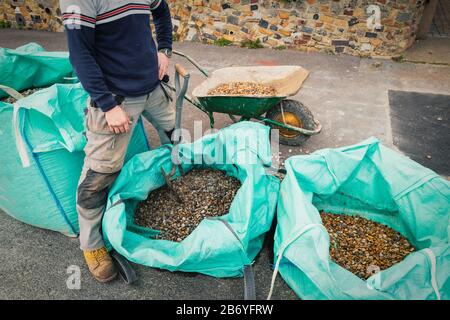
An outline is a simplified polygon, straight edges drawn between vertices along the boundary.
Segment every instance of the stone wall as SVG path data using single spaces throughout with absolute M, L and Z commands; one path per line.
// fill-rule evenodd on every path
M 170 0 L 178 39 L 195 40 L 210 42 L 231 42 L 238 44 L 248 39 L 254 43 L 258 38 L 263 45 L 278 48 L 288 47 L 306 51 L 327 51 L 335 53 L 343 52 L 356 55 L 394 55 L 403 51 L 411 45 L 415 38 L 415 33 L 421 17 L 424 0 L 316 0 L 278 1 L 236 0 L 220 1 L 192 0 L 188 1 Z M 368 5 L 377 5 L 380 9 L 380 25 L 368 28 L 367 20 L 373 15 L 367 13 Z
M 395 55 L 401 53 L 413 43 L 418 25 L 421 17 L 425 0 L 279 0 L 275 1 L 263 0 L 227 0 L 223 1 L 213 0 L 166 0 L 170 4 L 175 31 L 175 38 L 181 41 L 198 41 L 223 45 L 228 44 L 240 45 L 244 42 L 253 47 L 263 46 L 280 49 L 291 48 L 309 52 L 322 51 L 337 53 L 345 53 L 362 56 L 377 55 Z M 60 31 L 62 27 L 57 0 L 0 0 L 0 26 L 7 26 Z M 373 20 L 379 7 L 380 13 L 380 21 Z
M 55 31 L 62 31 L 63 29 L 60 17 L 59 0 L 0 0 L 0 27 L 7 27 Z

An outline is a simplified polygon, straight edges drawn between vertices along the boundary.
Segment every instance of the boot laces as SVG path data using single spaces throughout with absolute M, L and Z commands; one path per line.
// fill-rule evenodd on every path
M 93 254 L 95 258 L 98 262 L 101 262 L 107 259 L 107 255 L 108 257 L 106 250 L 104 248 L 100 248 L 102 249 L 96 250 L 93 253 Z

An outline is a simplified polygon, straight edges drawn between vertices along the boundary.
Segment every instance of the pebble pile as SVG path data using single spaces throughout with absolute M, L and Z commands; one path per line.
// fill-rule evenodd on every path
M 213 89 L 208 92 L 208 95 L 214 96 L 218 95 L 243 96 L 276 96 L 277 92 L 275 88 L 265 85 L 259 83 L 251 82 L 232 82 L 230 83 L 222 84 Z
M 341 266 L 350 271 L 362 279 L 366 280 L 375 273 L 386 269 L 400 262 L 409 254 L 415 250 L 408 240 L 399 233 L 392 229 L 386 226 L 358 216 L 341 215 L 321 212 L 322 222 L 328 231 L 330 238 L 330 255 L 332 260 Z
M 180 242 L 186 238 L 200 223 L 204 218 L 220 216 L 227 214 L 234 198 L 241 185 L 238 179 L 228 176 L 220 171 L 195 169 L 173 181 L 173 187 L 183 200 L 181 204 L 174 200 L 170 194 L 170 190 L 165 186 L 150 193 L 147 199 L 139 204 L 136 210 L 135 221 L 137 225 L 161 231 L 157 238 L 176 242 Z
M 32 88 L 34 89 L 29 89 L 22 92 L 20 93 L 25 97 L 33 94 L 39 90 L 42 90 L 39 88 Z M 10 96 L 1 100 L 3 101 L 3 102 L 11 104 L 15 103 L 17 100 L 14 98 Z

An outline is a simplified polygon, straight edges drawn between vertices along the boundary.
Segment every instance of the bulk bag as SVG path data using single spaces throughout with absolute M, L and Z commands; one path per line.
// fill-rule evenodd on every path
M 0 102 L 0 162 L 0 210 L 25 223 L 35 226 L 60 232 L 69 236 L 78 236 L 78 225 L 75 199 L 77 186 L 83 164 L 85 139 L 84 113 L 88 96 L 80 84 L 56 84 L 17 101 L 14 105 Z M 142 122 L 140 122 L 135 131 L 128 152 L 127 159 L 136 154 L 149 150 Z
M 25 90 L 31 88 L 39 88 L 49 86 L 55 83 L 67 82 L 67 77 L 73 77 L 73 72 L 72 67 L 69 61 L 69 52 L 47 52 L 39 45 L 35 43 L 30 43 L 15 49 L 0 48 L 0 84 L 13 88 L 18 91 Z M 7 97 L 6 92 L 0 91 L 0 98 Z
M 262 247 L 265 234 L 270 228 L 276 205 L 279 187 L 279 179 L 266 174 L 266 166 L 270 165 L 271 159 L 268 126 L 250 122 L 240 122 L 213 134 L 205 136 L 191 144 L 181 144 L 178 151 L 181 157 L 181 165 L 184 173 L 196 168 L 206 168 L 223 171 L 228 175 L 239 179 L 242 185 L 235 197 L 227 214 L 218 218 L 204 219 L 192 233 L 180 243 L 163 240 L 151 239 L 158 231 L 140 227 L 134 224 L 134 212 L 138 202 L 145 200 L 150 192 L 163 186 L 165 182 L 160 170 L 161 165 L 167 173 L 172 167 L 171 158 L 172 146 L 165 146 L 136 156 L 128 162 L 112 187 L 109 195 L 107 207 L 103 220 L 103 233 L 110 246 L 130 261 L 147 266 L 175 271 L 195 272 L 217 277 L 243 277 L 244 269 L 251 264 Z M 253 157 L 253 161 L 246 161 Z
M 432 171 L 380 144 L 377 139 L 372 138 L 359 144 L 344 148 L 322 150 L 308 156 L 295 156 L 286 161 L 287 175 L 281 186 L 277 215 L 278 222 L 274 247 L 276 265 L 272 285 L 278 272 L 300 298 L 308 299 L 450 299 L 450 252 L 449 245 L 450 183 Z M 329 259 L 329 236 L 321 221 L 319 210 L 339 214 L 357 214 L 363 217 L 388 226 L 404 235 L 417 250 L 409 255 L 401 262 L 372 276 L 365 282 Z

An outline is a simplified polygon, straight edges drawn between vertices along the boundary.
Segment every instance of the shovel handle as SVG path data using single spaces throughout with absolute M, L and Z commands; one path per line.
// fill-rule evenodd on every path
M 175 64 L 175 68 L 178 74 L 182 76 L 184 78 L 185 78 L 189 75 L 183 66 L 179 64 Z

